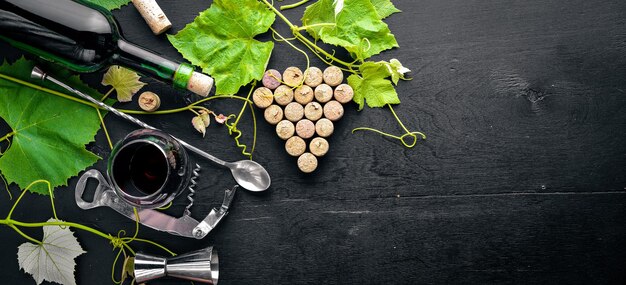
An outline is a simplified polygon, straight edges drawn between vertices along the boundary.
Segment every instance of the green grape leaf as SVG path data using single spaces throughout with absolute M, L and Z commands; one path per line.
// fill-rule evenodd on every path
M 128 102 L 132 101 L 133 95 L 139 91 L 146 83 L 140 81 L 140 76 L 132 70 L 115 65 L 110 67 L 104 75 L 101 84 L 105 86 L 111 86 L 115 89 L 117 94 L 117 98 L 119 102 Z
M 386 24 L 381 19 L 376 9 L 370 0 L 355 0 L 345 1 L 342 9 L 335 10 L 336 6 L 333 0 L 320 0 L 306 8 L 302 20 L 303 25 L 305 25 L 307 32 L 316 39 L 320 39 L 326 43 L 343 47 L 349 52 L 354 59 L 364 60 L 385 50 L 398 47 L 398 43 Z
M 111 10 L 118 9 L 132 1 L 130 0 L 83 0 L 103 7 L 108 10 Z
M 401 12 L 401 10 L 397 9 L 390 0 L 370 0 L 371 2 L 374 6 L 377 12 L 380 17 L 380 19 L 383 19 L 395 13 Z
M 37 284 L 41 284 L 44 280 L 66 285 L 76 285 L 74 274 L 76 264 L 75 258 L 85 253 L 71 230 L 67 227 L 53 225 L 51 226 L 43 226 L 44 235 L 41 244 L 35 244 L 28 242 L 24 243 L 18 247 L 18 252 L 17 256 L 19 267 L 33 276 Z M 58 220 L 53 219 L 49 219 L 48 222 L 53 222 Z
M 193 64 L 201 67 L 204 72 L 214 76 L 216 84 L 216 94 L 236 94 L 240 87 L 249 83 L 253 80 L 261 80 L 269 60 L 274 45 L 273 42 L 261 42 L 254 39 L 256 35 L 266 32 L 275 20 L 275 14 L 268 10 L 266 6 L 257 0 L 215 0 L 209 8 L 203 12 L 193 21 L 175 35 L 168 35 L 168 39 L 183 56 Z
M 359 70 L 361 72 L 361 76 L 359 76 L 354 74 L 349 76 L 347 80 L 349 85 L 353 88 L 354 92 L 353 101 L 359 105 L 358 110 L 363 110 L 365 101 L 370 108 L 378 107 L 382 107 L 388 104 L 399 104 L 400 101 L 392 82 L 387 78 L 392 76 L 394 71 L 390 68 L 390 63 L 382 62 L 366 62 L 360 65 Z
M 67 180 L 85 168 L 94 164 L 100 158 L 94 154 L 86 150 L 85 145 L 93 141 L 96 133 L 100 127 L 100 121 L 94 108 L 81 104 L 1 78 L 0 79 L 0 117 L 8 124 L 12 131 L 11 142 L 10 146 L 0 158 L 0 171 L 4 176 L 8 183 L 15 183 L 24 190 L 33 180 L 44 179 L 49 180 L 52 187 L 67 185 Z M 0 73 L 26 81 L 34 81 L 29 77 L 34 63 L 21 58 L 12 64 L 5 63 L 0 66 Z M 57 78 L 63 78 L 65 83 L 88 94 L 97 94 L 96 90 L 88 89 L 77 76 L 55 74 Z M 33 185 L 29 190 L 36 193 L 48 195 L 47 186 L 42 184 Z M 50 83 L 38 81 L 35 84 L 61 91 L 61 88 Z

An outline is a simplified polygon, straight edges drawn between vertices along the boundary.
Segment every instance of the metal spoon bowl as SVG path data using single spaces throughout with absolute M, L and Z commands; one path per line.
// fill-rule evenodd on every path
M 261 165 L 254 161 L 250 160 L 241 160 L 241 161 L 226 163 L 226 167 L 230 169 L 234 178 L 239 185 L 248 190 L 257 192 L 266 190 L 271 183 L 271 179 L 268 173 Z

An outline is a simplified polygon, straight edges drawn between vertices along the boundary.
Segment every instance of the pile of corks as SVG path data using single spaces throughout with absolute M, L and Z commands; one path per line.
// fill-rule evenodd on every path
M 316 67 L 310 67 L 303 73 L 298 67 L 289 67 L 281 74 L 277 70 L 271 69 L 266 71 L 262 81 L 264 86 L 256 89 L 253 93 L 253 101 L 256 106 L 265 110 L 264 115 L 266 122 L 276 126 L 276 134 L 285 141 L 285 150 L 290 156 L 298 157 L 297 162 L 298 168 L 305 173 L 310 173 L 316 170 L 318 165 L 317 158 L 326 155 L 329 149 L 327 138 L 334 132 L 334 123 L 343 117 L 344 109 L 342 105 L 351 101 L 354 94 L 353 89 L 347 84 L 342 83 L 344 78 L 341 69 L 335 66 L 330 66 L 323 71 Z

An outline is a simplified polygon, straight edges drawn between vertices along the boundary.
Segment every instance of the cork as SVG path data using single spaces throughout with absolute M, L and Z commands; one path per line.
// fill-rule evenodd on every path
M 306 142 L 301 138 L 297 136 L 293 136 L 287 140 L 285 144 L 285 148 L 288 154 L 292 156 L 297 157 L 303 154 L 306 150 Z
M 321 103 L 325 103 L 329 101 L 333 98 L 333 88 L 326 84 L 321 84 L 315 88 L 314 95 L 316 100 Z
M 301 70 L 299 68 L 295 67 L 289 67 L 284 71 L 282 76 L 283 80 L 283 81 L 286 85 L 294 87 L 300 85 L 303 80 L 303 74 Z
M 307 85 L 302 85 L 302 86 L 295 89 L 294 93 L 294 97 L 295 101 L 303 105 L 305 105 L 312 101 L 314 97 L 314 92 L 312 88 Z
M 204 97 L 208 96 L 213 86 L 214 82 L 213 78 L 212 78 L 207 75 L 197 72 L 193 72 L 186 87 L 190 91 Z
M 285 108 L 284 114 L 286 119 L 292 122 L 296 122 L 303 118 L 304 114 L 304 109 L 302 105 L 296 102 L 290 102 Z
M 317 87 L 318 85 L 322 84 L 323 80 L 323 74 L 322 70 L 316 67 L 310 67 L 305 73 L 305 84 L 313 88 Z
M 138 99 L 138 103 L 140 108 L 145 111 L 148 112 L 152 112 L 157 110 L 160 106 L 160 98 L 155 93 L 148 91 L 141 93 Z
M 323 113 L 323 107 L 317 102 L 309 102 L 304 108 L 304 114 L 306 118 L 312 121 L 316 121 L 320 119 L 322 117 Z
M 330 66 L 324 70 L 323 75 L 323 79 L 325 83 L 332 87 L 338 86 L 338 85 L 342 83 L 343 79 L 343 73 L 339 67 L 335 66 Z
M 324 110 L 324 116 L 330 120 L 332 121 L 336 121 L 340 119 L 343 116 L 344 112 L 343 106 L 338 101 L 332 100 L 325 104 L 323 108 Z
M 322 157 L 323 156 L 328 152 L 329 148 L 329 144 L 327 140 L 323 138 L 319 137 L 317 137 L 312 140 L 311 141 L 309 145 L 309 149 L 312 154 L 318 157 Z
M 343 104 L 345 104 L 349 102 L 353 99 L 354 93 L 352 87 L 347 84 L 341 84 L 335 88 L 334 93 L 334 99 Z
M 295 128 L 296 134 L 300 137 L 304 139 L 308 139 L 312 137 L 315 133 L 316 129 L 315 128 L 315 124 L 309 120 L 307 119 L 303 119 L 299 121 L 298 121 Z
M 293 123 L 287 120 L 281 120 L 276 126 L 276 132 L 277 134 L 281 139 L 286 140 L 293 136 L 293 135 L 295 131 L 295 127 Z
M 160 7 L 155 0 L 132 0 L 133 4 L 139 12 L 155 35 L 159 35 L 169 29 L 172 25 L 171 23 Z
M 294 95 L 294 93 L 291 87 L 285 85 L 281 85 L 275 89 L 274 94 L 274 99 L 278 105 L 285 106 L 293 101 Z
M 318 136 L 323 137 L 329 137 L 334 131 L 334 125 L 329 119 L 323 118 L 316 122 L 315 126 L 315 130 Z
M 273 94 L 271 90 L 265 87 L 260 87 L 255 90 L 254 89 L 253 96 L 252 94 L 254 104 L 258 107 L 263 109 L 269 107 L 273 102 L 274 95 Z
M 266 121 L 271 124 L 274 125 L 281 121 L 283 118 L 283 111 L 281 107 L 277 105 L 270 105 L 264 112 L 264 116 Z
M 281 85 L 282 76 L 281 76 L 280 72 L 274 69 L 270 69 L 265 72 L 265 73 L 262 80 L 262 84 L 267 88 L 274 90 L 275 89 L 279 86 Z
M 298 159 L 297 163 L 300 170 L 305 173 L 310 173 L 314 171 L 317 167 L 318 164 L 317 159 L 313 154 L 309 153 L 303 153 Z

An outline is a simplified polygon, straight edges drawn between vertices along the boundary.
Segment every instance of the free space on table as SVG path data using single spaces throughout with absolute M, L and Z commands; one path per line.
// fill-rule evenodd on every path
M 412 70 L 413 81 L 399 83 L 398 90 L 402 103 L 394 109 L 410 129 L 425 132 L 429 137 L 411 150 L 375 134 L 350 132 L 354 127 L 369 126 L 400 134 L 400 130 L 388 109 L 356 111 L 356 105 L 350 102 L 330 141 L 330 151 L 313 175 L 301 174 L 271 126 L 263 121 L 259 110 L 258 140 L 254 158 L 268 169 L 273 178 L 271 190 L 257 194 L 239 191 L 229 214 L 205 240 L 183 239 L 142 227 L 139 235 L 157 241 L 180 253 L 215 244 L 220 256 L 220 284 L 626 284 L 626 37 L 626 1 L 600 1 L 471 1 L 395 0 L 395 5 L 404 12 L 390 16 L 387 21 L 401 48 L 386 52 L 376 60 L 396 58 Z M 212 126 L 204 139 L 190 127 L 191 113 L 140 118 L 226 160 L 243 159 L 224 127 Z M 57 211 L 62 219 L 83 223 L 114 235 L 121 228 L 132 234 L 135 224 L 107 207 L 82 212 L 74 203 L 73 191 L 77 178 L 72 178 L 68 186 L 55 190 Z M 75 233 L 87 253 L 77 258 L 77 284 L 108 284 L 114 252 L 106 240 L 80 230 Z M 203 170 L 192 213 L 198 220 L 221 203 L 224 189 L 235 185 L 228 172 L 197 158 Z M 183 59 L 163 36 L 154 36 L 132 5 L 114 12 L 127 39 L 176 59 Z M 2 284 L 34 284 L 33 279 L 17 267 L 17 246 L 26 241 L 7 227 L 0 229 Z M 170 33 L 180 30 L 212 1 L 158 1 L 174 25 Z M 45 221 L 51 216 L 48 197 L 27 195 L 13 217 L 25 221 Z M 282 70 L 293 65 L 305 68 L 304 57 L 285 44 L 277 43 L 268 67 Z M 161 95 L 162 108 L 185 105 L 185 95 L 147 78 L 150 89 Z M 105 118 L 113 140 L 118 140 L 136 127 L 111 115 Z M 111 153 L 101 132 L 89 149 L 105 158 Z M 240 102 L 220 101 L 209 106 L 224 113 L 238 111 Z M 5 44 L 0 44 L 1 56 L 14 61 L 21 53 Z M 251 121 L 248 114 L 241 125 L 245 142 L 251 143 Z M 82 76 L 84 80 L 103 91 L 100 73 Z M 13 201 L 0 189 L 0 210 L 5 215 Z M 284 12 L 297 23 L 303 8 Z M 286 36 L 289 32 L 279 19 L 274 26 Z M 155 248 L 137 246 L 151 253 L 162 254 Z M 312 66 L 325 67 L 317 58 L 312 58 Z M 183 198 L 173 204 L 180 209 L 186 204 Z M 181 282 L 164 280 L 154 284 L 177 284 Z M 93 166 L 104 171 L 105 160 Z M 14 185 L 10 187 L 14 197 L 19 191 Z M 40 237 L 39 229 L 26 232 Z M 271 40 L 267 33 L 258 39 Z M 125 108 L 137 107 L 130 102 Z

